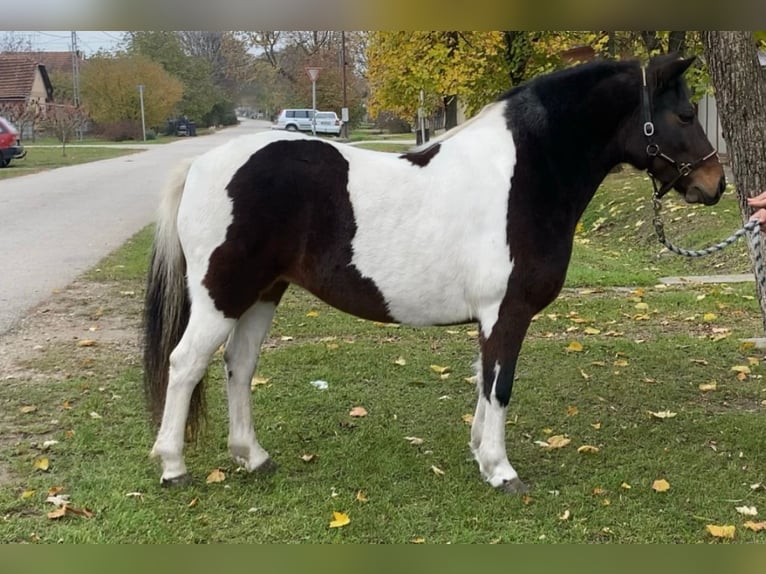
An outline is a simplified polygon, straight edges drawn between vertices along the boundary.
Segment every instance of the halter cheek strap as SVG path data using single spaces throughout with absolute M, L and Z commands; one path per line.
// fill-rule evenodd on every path
M 655 130 L 651 115 L 651 96 L 646 77 L 646 68 L 642 66 L 642 89 L 641 96 L 643 132 L 647 139 L 646 154 L 652 158 L 659 157 L 674 166 L 678 174 L 670 181 L 658 187 L 657 179 L 648 168 L 647 170 L 653 185 L 655 199 L 660 199 L 683 177 L 687 176 L 695 169 L 711 157 L 717 156 L 717 151 L 714 149 L 706 155 L 691 163 L 678 163 L 672 158 L 662 152 L 658 144 L 653 141 Z

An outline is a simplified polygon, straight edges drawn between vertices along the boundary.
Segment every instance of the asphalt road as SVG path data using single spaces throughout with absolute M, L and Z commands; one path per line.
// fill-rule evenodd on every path
M 169 170 L 180 159 L 196 155 L 239 135 L 270 129 L 270 122 L 243 119 L 240 125 L 227 128 L 210 135 L 184 139 L 168 144 L 154 146 L 144 151 L 122 157 L 52 170 L 42 173 L 0 180 L 0 334 L 7 332 L 32 308 L 49 297 L 55 289 L 63 288 L 84 271 L 88 269 L 154 219 L 161 189 Z

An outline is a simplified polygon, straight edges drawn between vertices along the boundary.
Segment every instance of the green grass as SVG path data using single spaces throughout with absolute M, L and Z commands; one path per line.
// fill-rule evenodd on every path
M 142 150 L 111 148 L 66 147 L 66 157 L 62 153 L 62 148 L 29 147 L 25 158 L 20 160 L 12 160 L 10 164 L 4 168 L 0 169 L 0 179 L 4 179 L 41 172 L 51 169 L 117 157 L 135 153 Z
M 640 176 L 611 175 L 583 218 L 566 291 L 533 322 L 520 357 L 507 430 L 509 458 L 532 490 L 526 498 L 499 494 L 483 483 L 468 451 L 469 428 L 462 416 L 474 412 L 475 390 L 467 380 L 478 349 L 473 326 L 419 329 L 366 322 L 333 310 L 298 289 L 290 288 L 280 307 L 257 374 L 269 380 L 253 390 L 257 436 L 279 465 L 276 475 L 257 477 L 238 472 L 226 453 L 226 415 L 219 354 L 210 369 L 208 425 L 199 443 L 187 448 L 187 461 L 195 483 L 185 490 L 168 490 L 158 487 L 159 467 L 146 456 L 154 438 L 142 406 L 140 359 L 136 352 L 103 346 L 77 348 L 65 340 L 28 363 L 42 379 L 0 387 L 0 463 L 8 468 L 7 484 L 0 491 L 0 540 L 20 542 L 223 542 L 406 543 L 411 542 L 692 543 L 713 541 L 704 529 L 707 524 L 736 524 L 736 542 L 763 542 L 764 533 L 749 532 L 734 507 L 748 505 L 766 513 L 766 493 L 749 486 L 766 481 L 766 456 L 762 445 L 765 391 L 761 353 L 739 342 L 761 331 L 753 284 L 655 288 L 659 276 L 680 269 L 711 273 L 745 268 L 735 255 L 689 263 L 659 254 L 645 224 L 637 225 L 650 194 Z M 81 280 L 105 285 L 115 293 L 141 292 L 152 230 L 146 229 Z M 718 208 L 675 210 L 683 218 L 672 227 L 683 240 L 729 235 L 738 221 L 733 201 L 726 199 Z M 93 510 L 94 518 L 46 519 L 48 488 L 61 485 L 75 505 Z M 555 434 L 566 434 L 573 442 L 562 449 L 546 450 L 535 443 Z M 334 510 L 347 513 L 352 523 L 340 529 L 327 528 Z M 140 304 L 107 306 L 105 313 L 136 315 Z M 228 475 L 223 483 L 205 484 L 205 477 L 217 467 Z M 668 492 L 653 492 L 651 484 L 662 477 L 672 485 Z M 50 459 L 47 473 L 32 466 L 40 455 Z M 361 405 L 369 412 L 364 418 L 349 417 L 350 408 Z M 429 366 L 450 366 L 449 378 L 442 379 Z M 581 444 L 599 447 L 597 454 L 578 454 Z M 308 384 L 318 378 L 330 382 L 323 392 Z M 732 367 L 745 365 L 751 370 L 741 381 Z M 663 420 L 648 414 L 667 410 L 677 415 Z M 702 392 L 698 385 L 716 381 L 715 391 Z M 572 340 L 582 344 L 582 351 L 566 351 Z M 422 437 L 422 445 L 411 445 L 404 437 Z M 36 405 L 35 413 L 20 413 L 23 405 Z M 41 445 L 48 438 L 60 441 L 46 449 Z M 303 454 L 317 455 L 311 463 L 302 461 Z

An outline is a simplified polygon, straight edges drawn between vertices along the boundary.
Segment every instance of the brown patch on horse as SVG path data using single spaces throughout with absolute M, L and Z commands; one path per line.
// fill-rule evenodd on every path
M 425 167 L 440 150 L 441 143 L 436 143 L 423 150 L 410 152 L 398 156 L 402 159 L 405 159 L 409 161 L 414 165 L 421 167 Z
M 211 253 L 204 282 L 217 308 L 228 317 L 238 318 L 258 299 L 269 300 L 281 295 L 280 289 L 289 282 L 297 284 L 334 307 L 357 316 L 383 322 L 393 322 L 382 294 L 372 280 L 362 276 L 352 263 L 352 241 L 356 232 L 356 223 L 348 192 L 348 162 L 334 146 L 313 140 L 282 140 L 267 145 L 253 154 L 236 172 L 226 188 L 232 203 L 232 220 L 223 243 Z

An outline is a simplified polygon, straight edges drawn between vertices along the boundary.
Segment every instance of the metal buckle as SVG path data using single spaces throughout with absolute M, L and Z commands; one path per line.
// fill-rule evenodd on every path
M 647 145 L 646 150 L 647 155 L 651 156 L 653 157 L 658 155 L 659 151 L 659 147 L 656 143 L 651 143 Z
M 692 169 L 691 164 L 687 163 L 684 163 L 679 166 L 679 173 L 683 176 L 688 176 L 692 171 Z
M 648 137 L 652 136 L 654 133 L 654 126 L 652 122 L 648 121 L 644 123 L 643 127 L 644 135 Z

